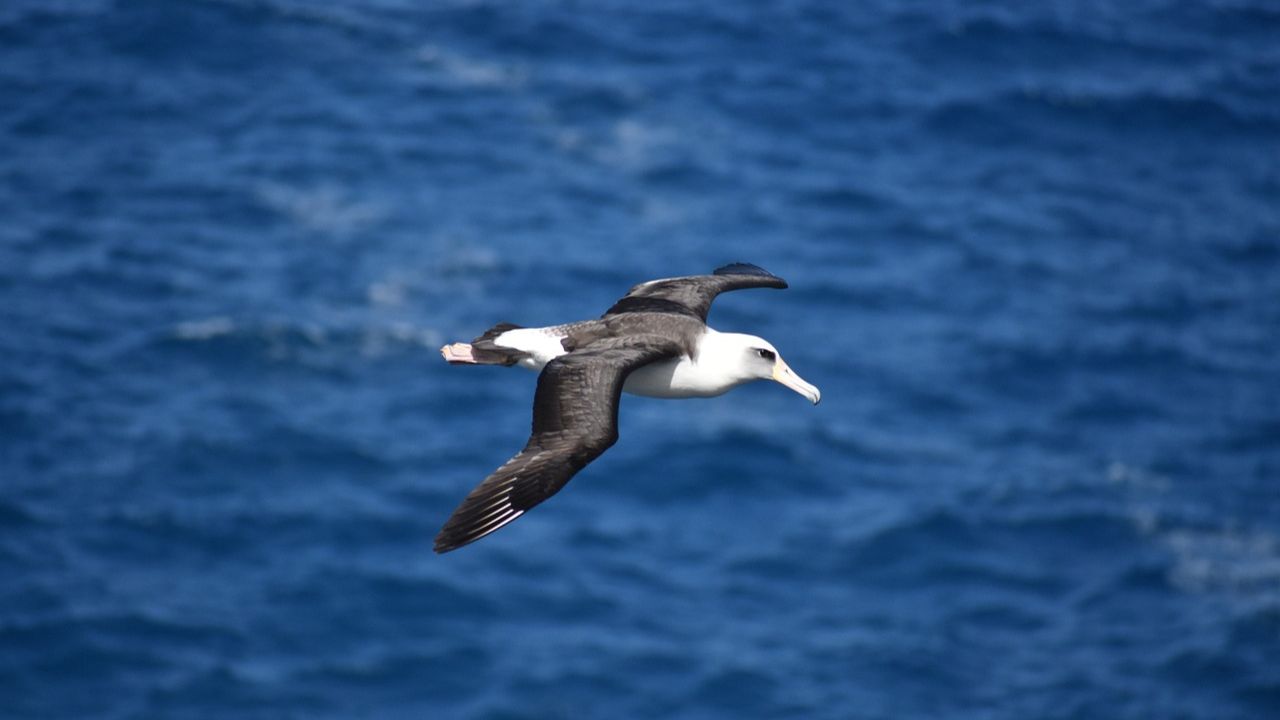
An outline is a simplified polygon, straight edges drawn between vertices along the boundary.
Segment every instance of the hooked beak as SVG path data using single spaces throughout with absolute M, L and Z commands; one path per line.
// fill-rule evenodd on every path
M 780 357 L 775 361 L 772 378 L 776 381 L 807 398 L 815 405 L 819 403 L 821 398 L 820 390 L 807 382 L 791 370 L 789 366 Z

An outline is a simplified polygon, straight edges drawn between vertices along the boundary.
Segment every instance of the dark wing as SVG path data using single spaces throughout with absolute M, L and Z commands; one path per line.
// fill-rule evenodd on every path
M 441 553 L 461 547 L 503 527 L 560 490 L 578 472 L 616 442 L 619 397 L 627 374 L 656 360 L 680 355 L 680 345 L 660 336 L 640 335 L 600 340 L 549 362 L 539 375 L 534 401 L 532 433 L 524 449 L 477 486 L 454 512 L 435 539 L 434 551 Z
M 750 288 L 769 288 L 784 289 L 788 287 L 784 280 L 755 265 L 744 263 L 736 263 L 719 268 L 712 274 L 655 280 L 635 286 L 606 312 L 605 316 L 630 312 L 662 312 L 692 315 L 705 322 L 711 305 L 718 294 L 727 291 Z

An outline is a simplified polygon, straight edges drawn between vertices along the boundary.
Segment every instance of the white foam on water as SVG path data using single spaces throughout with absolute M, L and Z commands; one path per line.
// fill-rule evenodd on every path
M 269 208 L 288 218 L 299 226 L 331 236 L 345 236 L 367 228 L 382 219 L 386 213 L 385 209 L 377 203 L 357 200 L 335 185 L 323 185 L 311 188 L 305 188 L 270 182 L 260 184 L 257 188 L 257 197 Z
M 436 45 L 429 44 L 420 47 L 415 54 L 415 59 L 433 72 L 428 81 L 442 80 L 451 85 L 478 88 L 500 88 L 513 89 L 524 85 L 528 78 L 529 72 L 522 67 L 464 56 Z
M 397 348 L 408 346 L 427 348 L 434 350 L 443 342 L 443 335 L 438 330 L 420 327 L 406 322 L 395 322 L 385 326 L 370 328 L 360 336 L 360 355 L 366 358 L 379 358 L 387 355 Z
M 1169 479 L 1116 461 L 1109 466 L 1107 476 L 1111 482 L 1126 487 L 1129 504 L 1127 512 L 1135 528 L 1167 550 L 1172 561 L 1167 577 L 1173 586 L 1185 592 L 1217 594 L 1232 602 L 1253 606 L 1280 606 L 1280 537 L 1263 529 L 1245 526 L 1232 516 L 1216 519 L 1208 528 L 1200 524 L 1192 526 L 1166 509 L 1173 486 Z
M 218 316 L 200 320 L 185 321 L 178 324 L 174 329 L 174 335 L 181 339 L 199 341 L 230 334 L 235 331 L 236 327 L 234 323 L 229 317 Z
M 1195 592 L 1223 592 L 1231 596 L 1273 604 L 1280 603 L 1280 542 L 1275 535 L 1260 530 L 1229 527 L 1215 530 L 1178 530 L 1167 533 L 1163 538 L 1166 546 L 1172 551 L 1176 562 L 1170 576 L 1173 583 L 1183 590 Z

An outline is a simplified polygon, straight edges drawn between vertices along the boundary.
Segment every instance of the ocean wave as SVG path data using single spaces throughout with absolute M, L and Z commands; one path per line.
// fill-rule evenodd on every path
M 50 718 L 186 716 L 599 717 L 1266 717 L 1276 705 L 1280 545 L 1275 506 L 1276 251 L 1276 11 L 1263 0 L 947 4 L 558 3 L 257 0 L 123 3 L 0 1 L 0 152 L 13 159 L 0 172 L 0 468 L 0 680 L 7 716 Z M 701 403 L 624 398 L 622 440 L 529 517 L 459 553 L 434 556 L 430 538 L 465 494 L 526 441 L 534 373 L 447 367 L 436 349 L 504 319 L 536 326 L 596 314 L 641 279 L 706 270 L 734 260 L 754 261 L 788 278 L 787 293 L 734 293 L 716 302 L 712 324 L 761 333 L 827 395 L 817 409 L 770 382 Z
M 1214 596 L 1229 602 L 1237 611 L 1248 613 L 1280 611 L 1280 537 L 1270 530 L 1232 516 L 1210 515 L 1187 511 L 1178 499 L 1178 485 L 1167 476 L 1120 462 L 1113 462 L 1107 471 L 1107 477 L 1123 494 L 1125 510 L 1133 527 L 1167 553 L 1170 561 L 1164 576 L 1170 585 L 1182 592 Z
M 948 100 L 932 107 L 923 114 L 923 123 L 930 131 L 944 135 L 962 135 L 987 140 L 1015 138 L 1024 139 L 1055 139 L 1065 133 L 1095 132 L 1099 125 L 1125 135 L 1186 137 L 1211 136 L 1220 141 L 1244 142 L 1280 136 L 1280 115 L 1270 111 L 1243 108 L 1225 98 L 1137 89 L 1120 94 L 1091 91 L 1021 89 L 1000 91 L 982 96 Z
M 0 498 L 0 527 L 17 528 L 36 526 L 42 522 L 39 515 L 16 500 L 10 501 Z
M 1261 604 L 1280 610 L 1280 539 L 1268 532 L 1241 528 L 1224 528 L 1215 530 L 1171 529 L 1162 533 L 1162 541 L 1173 554 L 1176 562 L 1170 573 L 1170 580 L 1181 589 L 1194 592 L 1218 592 L 1251 604 Z
M 776 696 L 783 688 L 772 675 L 762 669 L 751 668 L 741 657 L 732 667 L 727 667 L 711 672 L 705 672 L 697 683 L 688 699 L 701 707 L 739 717 L 749 715 L 760 707 L 777 706 Z
M 528 68 L 507 63 L 470 57 L 434 44 L 420 46 L 415 55 L 416 60 L 430 71 L 419 81 L 425 84 L 458 89 L 494 88 L 512 90 L 518 89 L 529 80 L 530 72 Z
M 0 7 L 0 30 L 18 29 L 26 31 L 45 22 L 64 22 L 71 20 L 102 16 L 111 10 L 114 4 L 113 0 L 13 0 Z
M 203 341 L 218 337 L 232 334 L 237 329 L 235 324 L 229 317 L 219 316 L 198 320 L 194 320 L 181 322 L 174 327 L 173 333 L 177 339 L 185 341 Z
M 811 430 L 815 439 L 854 462 L 873 467 L 908 467 L 931 463 L 946 463 L 957 459 L 957 451 L 916 434 L 906 435 L 889 431 L 871 431 L 857 423 L 822 423 Z M 915 410 L 932 406 L 936 412 L 960 412 L 964 407 L 957 398 L 938 395 L 924 394 L 924 403 L 907 403 Z
M 178 322 L 167 335 L 153 336 L 152 342 L 177 348 L 200 347 L 203 351 L 214 352 L 220 349 L 240 351 L 234 357 L 240 360 L 256 357 L 260 360 L 300 362 L 318 367 L 324 365 L 336 367 L 344 363 L 335 353 L 352 350 L 361 357 L 373 359 L 400 354 L 436 350 L 443 341 L 443 335 L 435 329 L 421 327 L 406 321 L 367 327 L 328 327 L 311 323 L 284 321 L 266 322 L 237 321 L 227 316 L 215 316 L 207 318 Z M 374 297 L 375 301 L 387 299 Z M 216 356 L 206 355 L 206 360 Z
M 386 217 L 388 211 L 378 202 L 353 199 L 347 191 L 335 185 L 322 185 L 317 187 L 305 188 L 276 183 L 260 183 L 256 190 L 257 197 L 268 208 L 287 218 L 300 227 L 334 237 L 352 237 L 376 225 Z
M 383 37 L 398 34 L 395 23 L 390 21 L 374 4 L 348 3 L 331 3 L 319 5 L 301 0 L 202 0 L 206 3 L 247 13 L 274 16 L 281 19 L 335 29 L 344 32 L 374 37 Z
M 1005 383 L 992 383 L 995 388 L 1005 384 L 1009 390 L 1030 389 L 1029 382 L 1081 372 L 1102 372 L 1143 370 L 1151 372 L 1181 373 L 1215 369 L 1214 365 L 1203 365 L 1202 358 L 1176 339 L 1140 334 L 1122 334 L 1116 337 L 1091 336 L 1086 343 L 1073 338 L 1048 337 L 974 338 L 968 341 L 969 348 L 963 355 L 982 368 L 981 373 L 987 377 L 1004 377 Z
M 39 681 L 48 674 L 56 674 L 60 682 L 86 687 L 109 682 L 115 702 L 129 704 L 167 682 L 212 661 L 214 655 L 231 652 L 244 645 L 245 637 L 234 628 L 163 616 L 136 609 L 116 612 L 81 612 L 50 617 L 31 623 L 5 623 L 0 630 L 8 659 L 21 661 L 27 669 L 18 677 L 30 690 L 12 701 L 6 711 L 21 717 L 104 717 L 101 702 L 78 693 L 59 693 L 55 688 L 66 686 Z
M 625 113 L 623 117 L 603 126 L 558 126 L 553 129 L 555 143 L 568 157 L 585 160 L 612 173 L 622 173 L 658 187 L 703 187 L 726 175 L 728 161 L 693 142 L 698 134 L 666 123 Z M 657 224 L 674 224 L 688 218 L 694 209 L 688 202 L 668 203 L 660 206 L 661 198 L 647 198 L 642 206 L 642 217 Z M 600 187 L 582 188 L 585 193 L 599 193 Z M 616 101 L 624 105 L 633 102 L 623 96 Z
M 965 66 L 995 61 L 1015 62 L 1021 67 L 1064 63 L 1063 58 L 1070 58 L 1070 67 L 1087 66 L 1103 62 L 1114 63 L 1137 60 L 1141 58 L 1172 61 L 1185 58 L 1188 51 L 1204 48 L 1188 48 L 1173 37 L 1137 32 L 1118 23 L 1118 18 L 1095 17 L 1093 22 L 1071 22 L 1064 18 L 1046 17 L 1035 8 L 976 9 L 970 16 L 918 25 L 926 29 L 911 40 L 911 47 L 930 56 L 942 54 Z
M 609 492 L 635 498 L 670 503 L 698 500 L 725 493 L 796 491 L 796 486 L 803 478 L 790 471 L 789 460 L 795 452 L 788 444 L 778 441 L 774 435 L 740 428 L 697 437 L 663 441 L 656 447 L 645 451 L 645 463 L 654 477 L 652 481 L 608 485 Z M 792 478 L 789 486 L 779 486 L 773 479 L 785 476 Z M 671 465 L 691 467 L 690 472 L 671 472 Z M 631 448 L 613 452 L 623 457 L 633 454 Z

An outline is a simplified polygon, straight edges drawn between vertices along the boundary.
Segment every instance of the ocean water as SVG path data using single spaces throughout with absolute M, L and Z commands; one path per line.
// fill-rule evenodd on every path
M 1280 718 L 1280 9 L 1269 0 L 716 2 L 171 0 L 4 0 L 0 23 L 0 718 Z M 777 385 L 753 384 L 711 401 L 623 400 L 621 441 L 552 499 L 494 536 L 444 557 L 431 553 L 431 537 L 470 488 L 524 444 L 535 376 L 519 369 L 447 367 L 436 350 L 504 320 L 534 326 L 597 316 L 636 281 L 711 270 L 729 261 L 755 262 L 789 280 L 791 290 L 726 294 L 711 313 L 714 327 L 765 335 L 825 397 L 817 408 Z

